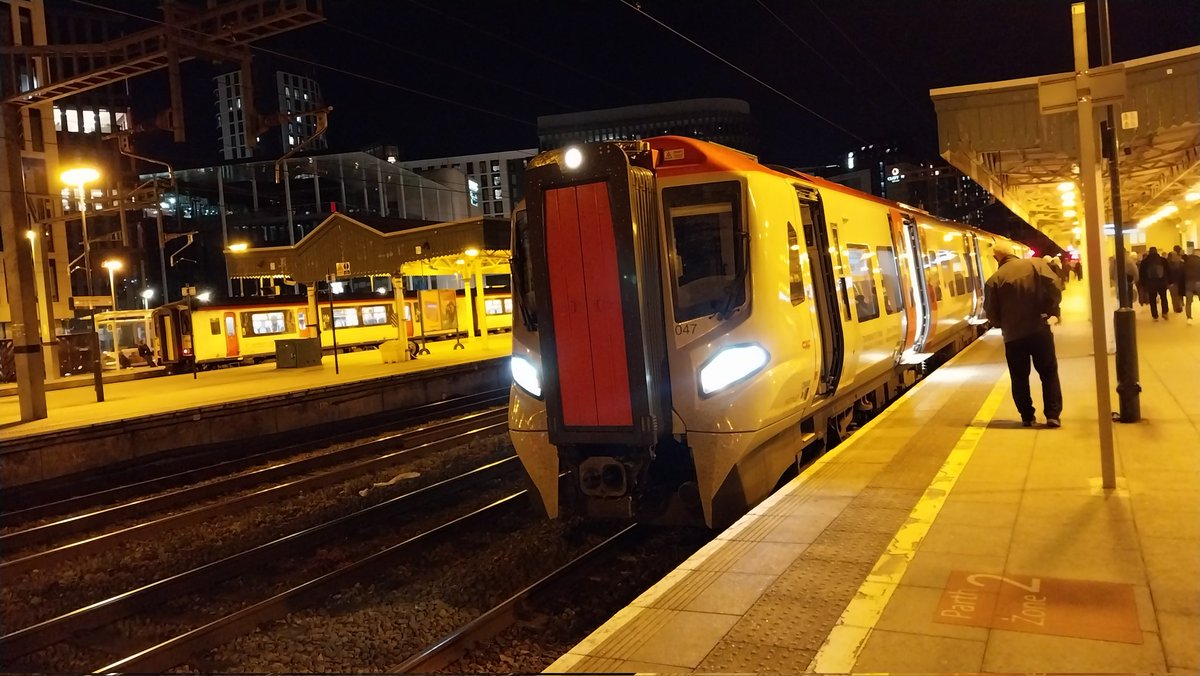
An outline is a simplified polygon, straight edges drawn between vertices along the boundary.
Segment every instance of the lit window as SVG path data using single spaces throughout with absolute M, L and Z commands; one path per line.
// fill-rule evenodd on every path
M 127 130 L 129 127 L 127 113 L 118 112 L 114 114 L 114 123 L 118 130 Z
M 268 335 L 286 333 L 286 323 L 283 311 L 279 311 L 271 312 L 255 313 L 251 314 L 251 329 L 252 335 Z
M 383 325 L 388 323 L 388 318 L 387 307 L 382 305 L 376 306 L 368 306 L 360 308 L 362 320 L 362 325 L 367 326 Z
M 54 119 L 54 123 L 55 131 L 60 132 L 63 130 L 63 113 L 61 109 L 55 106 L 53 110 Z
M 868 321 L 879 317 L 879 300 L 876 288 L 873 264 L 870 248 L 864 245 L 847 244 L 847 254 L 853 286 L 854 302 L 859 323 Z
M 79 118 L 78 111 L 74 109 L 65 109 L 66 123 L 66 128 L 69 133 L 77 133 L 79 130 Z
M 100 131 L 107 134 L 112 132 L 112 116 L 111 112 L 105 109 L 101 109 L 98 111 L 99 125 Z
M 82 110 L 82 128 L 84 133 L 95 133 L 97 129 L 97 123 L 95 111 L 88 109 Z
M 333 310 L 334 324 L 334 328 L 341 328 L 359 326 L 359 321 L 357 308 L 336 308 Z
M 504 307 L 501 299 L 485 299 L 485 315 L 499 315 L 504 314 Z

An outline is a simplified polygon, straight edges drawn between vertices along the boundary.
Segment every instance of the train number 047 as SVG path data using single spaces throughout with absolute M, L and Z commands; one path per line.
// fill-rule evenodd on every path
M 674 329 L 675 335 L 682 335 L 695 334 L 697 327 L 696 323 L 692 322 L 691 323 L 681 324 L 677 324 Z

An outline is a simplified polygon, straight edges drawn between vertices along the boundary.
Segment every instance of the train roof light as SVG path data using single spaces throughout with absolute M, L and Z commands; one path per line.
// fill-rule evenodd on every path
M 581 151 L 577 148 L 573 147 L 566 150 L 564 157 L 564 163 L 567 168 L 573 170 L 578 168 L 581 166 L 583 159 Z

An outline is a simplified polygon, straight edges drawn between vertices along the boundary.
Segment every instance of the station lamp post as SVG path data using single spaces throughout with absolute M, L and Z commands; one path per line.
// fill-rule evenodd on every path
M 115 272 L 122 269 L 123 265 L 121 261 L 116 259 L 107 259 L 100 264 L 108 270 L 113 311 L 117 310 L 115 283 Z
M 90 262 L 90 242 L 86 217 L 88 197 L 85 188 L 86 184 L 94 182 L 98 179 L 100 174 L 96 169 L 88 167 L 77 167 L 65 171 L 60 175 L 63 183 L 78 190 L 79 207 L 81 219 L 83 240 L 84 267 L 86 278 L 86 289 L 89 296 L 93 295 L 93 286 Z
M 154 297 L 155 293 L 152 288 L 148 288 L 143 290 L 140 294 L 140 296 L 143 300 L 144 305 L 144 309 L 148 310 L 150 300 Z

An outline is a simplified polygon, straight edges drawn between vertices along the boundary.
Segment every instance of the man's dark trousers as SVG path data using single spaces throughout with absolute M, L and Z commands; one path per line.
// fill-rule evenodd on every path
M 1042 383 L 1044 414 L 1047 419 L 1059 419 L 1062 411 L 1062 397 L 1053 335 L 1048 325 L 1033 334 L 1005 343 L 1006 359 L 1010 374 L 1014 401 L 1022 420 L 1031 421 L 1036 417 L 1031 395 L 1029 379 L 1031 361 Z

